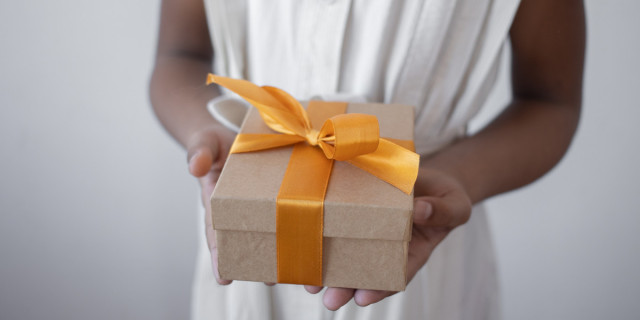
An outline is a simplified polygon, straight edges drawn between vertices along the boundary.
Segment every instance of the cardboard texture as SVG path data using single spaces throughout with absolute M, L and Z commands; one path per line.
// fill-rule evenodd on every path
M 323 286 L 400 291 L 404 290 L 406 285 L 406 262 L 412 224 L 413 195 L 408 195 L 383 181 L 348 163 L 335 161 L 324 203 Z M 218 268 L 222 279 L 277 282 L 276 240 L 275 231 L 276 198 L 291 154 L 292 146 L 263 151 L 230 155 L 220 177 L 212 196 L 213 221 L 218 249 Z M 402 105 L 350 103 L 346 113 L 363 113 L 377 116 L 380 124 L 380 136 L 397 139 L 413 140 L 413 107 Z M 240 133 L 274 133 L 263 122 L 257 110 L 251 108 L 241 129 Z

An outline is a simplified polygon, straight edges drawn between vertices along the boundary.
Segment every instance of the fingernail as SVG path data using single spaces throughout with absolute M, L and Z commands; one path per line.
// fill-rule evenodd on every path
M 190 157 L 188 162 L 189 170 L 193 173 L 195 162 L 192 160 L 199 156 L 202 152 L 202 150 L 198 150 Z
M 189 160 L 189 163 L 191 163 L 193 159 L 200 155 L 202 152 L 201 148 L 200 150 L 198 150 L 193 154 L 191 156 Z
M 432 207 L 430 203 L 426 201 L 417 201 L 415 210 L 416 212 L 416 218 L 423 220 L 427 220 L 432 213 Z
M 369 303 L 364 303 L 366 302 L 362 301 L 364 298 L 356 293 L 354 296 L 354 300 L 357 306 L 358 305 L 360 307 L 365 307 L 369 305 Z

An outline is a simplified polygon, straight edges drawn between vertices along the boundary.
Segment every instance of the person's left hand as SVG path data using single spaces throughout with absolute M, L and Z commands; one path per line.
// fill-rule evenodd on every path
M 468 221 L 471 213 L 471 201 L 461 184 L 452 177 L 443 172 L 435 170 L 421 169 L 419 180 L 415 188 L 415 194 L 423 195 L 414 197 L 414 209 L 412 238 L 409 244 L 408 260 L 407 264 L 408 280 L 409 282 L 426 262 L 435 248 L 446 236 L 452 229 Z M 337 310 L 353 298 L 358 306 L 366 306 L 377 302 L 398 292 L 386 291 L 343 288 L 327 288 L 323 297 L 324 306 L 331 310 Z M 320 292 L 323 287 L 313 286 L 305 286 L 306 290 L 313 294 Z

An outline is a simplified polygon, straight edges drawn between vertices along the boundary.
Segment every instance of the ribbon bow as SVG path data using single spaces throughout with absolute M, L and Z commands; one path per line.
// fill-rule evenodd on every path
M 319 131 L 314 129 L 306 111 L 297 100 L 281 89 L 268 86 L 260 87 L 248 81 L 217 76 L 209 73 L 206 84 L 216 83 L 238 94 L 257 108 L 264 122 L 273 130 L 283 134 L 239 134 L 232 147 L 231 153 L 252 152 L 296 144 L 305 141 L 310 145 L 319 147 L 327 158 L 350 163 L 389 183 L 407 194 L 411 193 L 418 173 L 419 155 L 398 144 L 403 141 L 380 138 L 378 121 L 375 116 L 363 114 L 338 114 L 326 120 Z

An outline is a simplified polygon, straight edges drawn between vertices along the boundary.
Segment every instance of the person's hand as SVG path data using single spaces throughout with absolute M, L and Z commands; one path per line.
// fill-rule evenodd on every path
M 202 202 L 205 209 L 205 231 L 208 245 L 211 255 L 211 261 L 213 269 L 217 282 L 222 285 L 230 284 L 232 281 L 220 279 L 217 266 L 217 248 L 215 240 L 215 233 L 212 224 L 210 197 L 217 182 L 221 171 L 227 158 L 235 133 L 219 125 L 212 125 L 196 132 L 191 137 L 188 143 L 187 147 L 189 171 L 192 175 L 198 178 L 201 188 L 201 192 Z
M 414 204 L 413 225 L 412 238 L 409 244 L 408 260 L 407 264 L 408 280 L 409 282 L 426 262 L 435 248 L 446 236 L 452 229 L 468 221 L 471 213 L 471 202 L 464 188 L 452 177 L 443 172 L 432 170 L 421 170 L 419 181 L 416 185 L 415 193 Z M 323 303 L 329 310 L 337 310 L 353 298 L 358 306 L 366 306 L 380 301 L 396 292 L 386 291 L 343 288 L 327 288 L 323 297 Z M 314 294 L 321 291 L 323 287 L 311 286 L 305 286 L 307 291 Z

